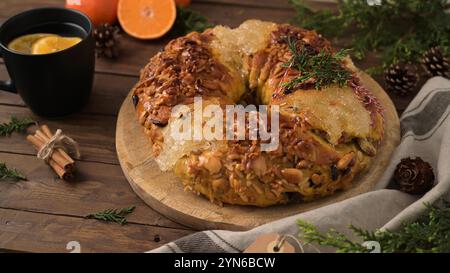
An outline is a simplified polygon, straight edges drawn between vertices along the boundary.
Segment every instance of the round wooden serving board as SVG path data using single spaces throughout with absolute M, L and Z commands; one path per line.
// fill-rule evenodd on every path
M 383 143 L 369 170 L 360 175 L 352 188 L 315 201 L 299 204 L 281 205 L 264 208 L 230 205 L 219 206 L 212 203 L 204 197 L 183 191 L 182 182 L 171 172 L 161 172 L 156 163 L 151 156 L 151 144 L 137 120 L 130 94 L 124 102 L 119 113 L 116 132 L 116 146 L 119 160 L 122 168 L 132 188 L 150 207 L 176 222 L 199 230 L 212 229 L 246 230 L 269 222 L 334 203 L 369 191 L 373 188 L 383 173 L 395 148 L 399 142 L 399 120 L 394 105 L 382 88 L 369 76 L 361 72 L 360 76 L 365 85 L 370 88 L 385 108 L 386 135 Z

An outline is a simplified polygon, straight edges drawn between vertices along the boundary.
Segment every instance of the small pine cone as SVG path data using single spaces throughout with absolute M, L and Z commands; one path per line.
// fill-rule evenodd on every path
M 94 30 L 94 35 L 96 43 L 96 54 L 98 58 L 109 58 L 111 59 L 119 57 L 119 47 L 118 34 L 120 30 L 118 26 L 107 24 L 103 24 L 99 26 Z
M 421 61 L 424 68 L 430 76 L 440 76 L 450 78 L 450 56 L 444 56 L 444 53 L 441 47 L 435 46 L 426 51 L 423 55 Z
M 385 71 L 385 80 L 388 91 L 396 93 L 400 95 L 407 95 L 411 92 L 413 88 L 415 88 L 419 80 L 419 76 L 417 72 L 417 68 L 414 66 L 409 64 L 405 64 L 395 63 L 388 67 Z
M 432 167 L 431 168 L 430 164 L 424 161 L 419 157 L 414 159 L 410 158 L 404 158 L 397 166 L 394 175 L 394 180 L 398 186 L 401 191 L 411 194 L 423 194 L 430 190 L 433 187 L 435 178 Z

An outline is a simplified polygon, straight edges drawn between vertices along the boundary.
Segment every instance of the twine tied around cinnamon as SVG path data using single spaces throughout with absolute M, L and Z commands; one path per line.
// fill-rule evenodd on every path
M 80 156 L 79 147 L 76 141 L 69 137 L 63 134 L 62 130 L 58 129 L 54 135 L 47 125 L 42 125 L 35 133 L 34 135 L 28 135 L 27 140 L 32 143 L 37 151 L 37 157 L 44 160 L 48 163 L 61 179 L 67 180 L 72 178 L 75 168 L 75 161 L 67 154 L 66 150 L 70 150 L 78 159 Z
M 57 149 L 62 149 L 66 152 L 72 151 L 72 155 L 73 153 L 77 159 L 80 158 L 80 154 L 79 147 L 77 142 L 71 138 L 63 134 L 62 129 L 57 129 L 56 133 L 41 147 L 37 154 L 38 158 L 43 160 L 48 163 L 53 153 Z

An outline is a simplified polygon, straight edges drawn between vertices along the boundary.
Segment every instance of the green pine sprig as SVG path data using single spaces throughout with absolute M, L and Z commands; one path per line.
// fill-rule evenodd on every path
M 194 31 L 198 32 L 202 32 L 209 28 L 214 27 L 214 24 L 209 21 L 208 18 L 193 10 L 188 8 L 177 7 L 177 17 L 171 32 L 172 36 L 182 36 Z
M 14 116 L 12 116 L 10 122 L 0 124 L 0 136 L 8 136 L 12 134 L 14 132 L 22 132 L 29 126 L 35 123 L 31 118 L 25 118 L 21 119 L 17 118 Z
M 387 253 L 446 253 L 450 252 L 450 202 L 444 202 L 442 206 L 435 206 L 427 205 L 427 212 L 415 222 L 404 224 L 402 228 L 397 231 L 369 231 L 358 228 L 354 226 L 349 226 L 353 233 L 360 238 L 360 241 L 375 241 L 380 243 L 382 252 Z M 325 233 L 321 233 L 315 226 L 306 222 L 299 220 L 298 225 L 300 229 L 300 238 L 304 240 L 308 243 L 315 243 L 324 246 L 330 246 L 335 248 L 337 253 L 359 253 L 372 251 L 364 246 L 359 242 L 353 241 L 343 234 L 332 229 Z
M 364 58 L 368 52 L 377 52 L 382 62 L 382 67 L 375 67 L 369 70 L 379 72 L 390 65 L 397 62 L 407 62 L 418 63 L 423 53 L 433 46 L 441 46 L 446 54 L 450 53 L 450 5 L 447 0 L 382 0 L 380 5 L 369 6 L 366 0 L 339 0 L 337 13 L 327 9 L 314 12 L 306 5 L 304 0 L 289 0 L 296 12 L 296 16 L 292 19 L 293 23 L 305 28 L 314 29 L 328 38 L 337 38 L 349 35 L 353 37 L 346 47 L 353 48 L 353 55 L 359 59 Z
M 297 46 L 297 42 L 290 39 L 288 39 L 289 48 L 293 56 L 289 62 L 283 66 L 293 68 L 299 71 L 299 75 L 288 82 L 283 83 L 282 86 L 288 89 L 293 89 L 310 80 L 314 80 L 315 88 L 319 89 L 332 84 L 337 84 L 342 87 L 346 85 L 351 78 L 351 72 L 345 69 L 342 64 L 343 59 L 349 54 L 350 50 L 341 50 L 335 53 L 327 52 L 324 49 L 317 53 L 307 49 L 303 44 L 298 51 Z
M 5 163 L 1 162 L 0 163 L 0 180 L 2 181 L 9 180 L 18 181 L 22 180 L 25 181 L 27 180 L 26 176 L 25 176 L 16 170 L 17 169 L 8 168 Z
M 134 211 L 135 207 L 133 206 L 131 207 L 123 208 L 119 210 L 120 209 L 107 209 L 107 210 L 86 216 L 86 218 L 91 219 L 95 219 L 108 222 L 114 222 L 123 225 L 127 223 L 126 218 L 126 216 Z

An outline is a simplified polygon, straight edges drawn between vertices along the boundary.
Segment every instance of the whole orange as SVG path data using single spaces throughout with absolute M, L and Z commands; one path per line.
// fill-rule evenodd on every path
M 74 9 L 82 12 L 87 15 L 95 26 L 105 23 L 109 23 L 110 24 L 114 23 L 117 19 L 117 12 L 118 0 L 66 0 L 66 8 Z
M 184 7 L 184 8 L 188 7 L 191 3 L 191 0 L 175 0 L 175 1 L 178 7 L 179 6 Z

